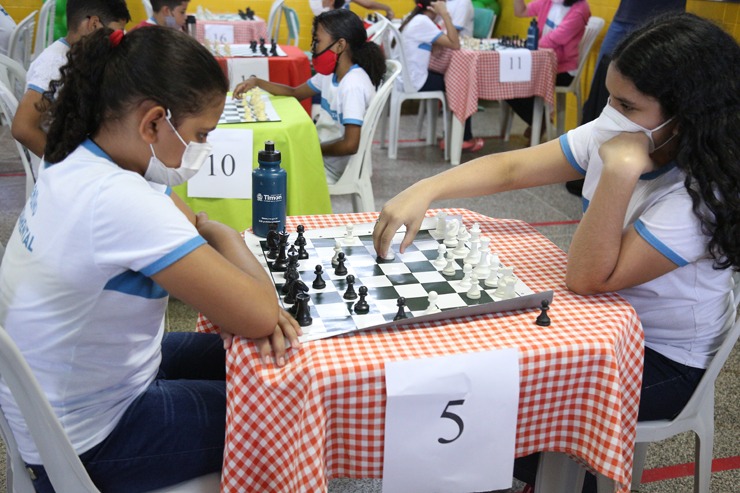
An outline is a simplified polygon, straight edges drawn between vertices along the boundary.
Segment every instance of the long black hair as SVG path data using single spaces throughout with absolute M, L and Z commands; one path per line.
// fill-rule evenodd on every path
M 612 62 L 618 71 L 633 82 L 639 91 L 658 100 L 665 118 L 674 117 L 677 124 L 678 138 L 677 166 L 686 174 L 685 185 L 693 203 L 693 212 L 700 218 L 703 230 L 710 238 L 708 248 L 716 269 L 731 267 L 740 271 L 740 124 L 740 46 L 732 37 L 710 21 L 688 13 L 662 15 L 640 27 L 618 45 L 612 56 Z
M 367 33 L 361 19 L 354 13 L 347 9 L 336 9 L 321 13 L 313 19 L 313 29 L 314 37 L 318 25 L 322 26 L 325 31 L 331 36 L 333 40 L 344 39 L 349 46 L 352 62 L 360 66 L 368 75 L 373 85 L 377 88 L 380 84 L 386 71 L 385 59 L 380 49 L 375 43 L 367 41 Z
M 47 162 L 56 163 L 62 160 L 88 137 L 95 134 L 103 121 L 120 118 L 134 106 L 145 100 L 153 100 L 171 111 L 174 125 L 181 117 L 197 114 L 218 98 L 223 98 L 228 89 L 228 81 L 213 56 L 195 40 L 178 30 L 154 26 L 139 28 L 124 36 L 117 45 L 111 39 L 112 29 L 102 28 L 84 37 L 71 47 L 67 56 L 67 64 L 60 69 L 61 79 L 52 82 L 44 97 L 53 101 L 50 109 L 51 119 L 44 156 Z
M 403 31 L 407 24 L 417 15 L 427 11 L 431 4 L 431 0 L 414 0 L 415 7 L 406 17 L 403 21 L 399 28 L 399 31 Z M 391 46 L 395 46 L 395 39 L 393 45 Z

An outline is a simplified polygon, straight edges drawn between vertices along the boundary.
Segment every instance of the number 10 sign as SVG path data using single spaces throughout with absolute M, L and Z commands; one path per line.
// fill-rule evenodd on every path
M 217 128 L 209 134 L 208 140 L 213 146 L 213 151 L 198 173 L 188 181 L 188 197 L 196 197 L 238 199 L 251 199 L 252 187 L 251 182 L 253 158 L 253 134 L 251 129 L 229 129 Z
M 386 385 L 387 393 L 383 481 L 383 493 L 443 492 L 448 493 L 479 491 L 510 488 L 512 483 L 519 390 L 518 352 L 515 348 L 386 363 Z

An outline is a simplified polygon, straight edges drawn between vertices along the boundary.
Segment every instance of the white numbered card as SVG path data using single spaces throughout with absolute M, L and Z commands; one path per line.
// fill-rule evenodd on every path
M 251 199 L 253 152 L 253 131 L 248 129 L 228 129 L 218 128 L 208 134 L 208 142 L 213 144 L 213 151 L 199 172 L 192 178 L 188 182 L 187 192 L 189 197 L 241 199 Z
M 500 59 L 500 82 L 530 82 L 532 75 L 532 52 L 528 49 L 505 49 L 499 51 Z
M 206 40 L 212 43 L 223 43 L 234 44 L 234 26 L 229 24 L 211 24 L 209 23 L 204 25 L 204 36 Z
M 518 351 L 514 348 L 386 363 L 386 383 L 387 393 L 383 479 L 383 493 L 406 493 L 423 492 L 458 493 L 511 488 L 512 483 L 519 390 Z

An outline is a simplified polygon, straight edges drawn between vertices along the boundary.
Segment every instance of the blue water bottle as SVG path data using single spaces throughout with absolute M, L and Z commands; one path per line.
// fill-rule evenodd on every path
M 538 50 L 538 41 L 539 35 L 538 24 L 536 18 L 533 18 L 530 23 L 527 33 L 527 37 L 525 47 L 530 50 Z
M 260 150 L 258 154 L 259 167 L 254 169 L 252 173 L 252 228 L 255 235 L 266 237 L 271 223 L 277 223 L 279 232 L 285 227 L 287 188 L 287 175 L 285 170 L 280 167 L 281 161 L 281 152 L 274 149 L 274 141 L 265 141 L 265 150 Z

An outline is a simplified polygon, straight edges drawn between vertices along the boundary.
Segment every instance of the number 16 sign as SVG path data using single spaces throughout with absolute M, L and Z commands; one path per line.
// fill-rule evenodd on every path
M 386 385 L 387 393 L 383 479 L 383 493 L 443 492 L 448 493 L 479 491 L 510 488 L 512 483 L 519 390 L 518 352 L 514 349 L 499 350 L 386 363 Z

